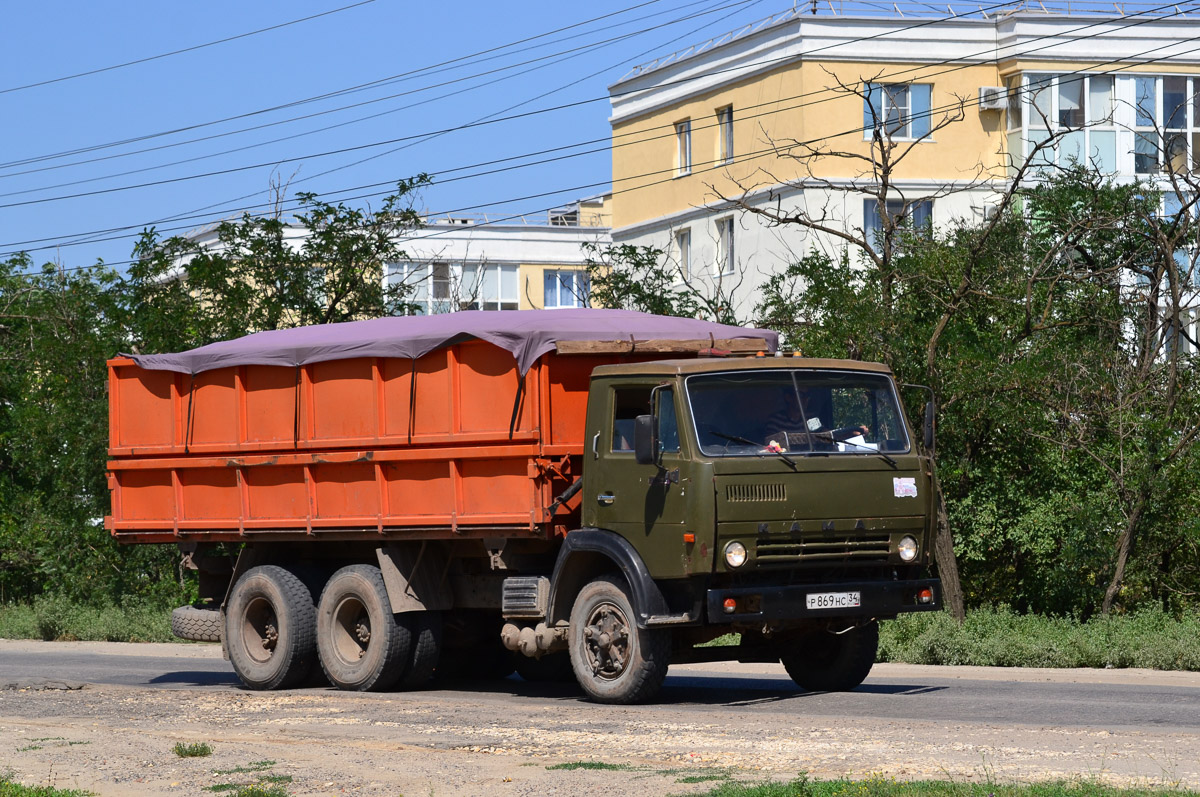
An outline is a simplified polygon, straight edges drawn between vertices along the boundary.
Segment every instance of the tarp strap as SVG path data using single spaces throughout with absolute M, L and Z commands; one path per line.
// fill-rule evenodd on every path
M 298 440 L 300 420 L 300 412 L 301 372 L 302 366 L 297 364 L 295 374 L 294 397 L 294 407 L 293 444 L 294 450 L 298 449 Z
M 196 379 L 195 374 L 190 374 L 187 420 L 185 431 L 185 454 L 189 453 L 190 440 L 192 432 L 193 414 L 193 402 L 195 391 L 195 383 Z
M 410 400 L 408 426 L 408 443 L 411 444 L 415 420 L 415 395 L 416 373 L 416 366 L 417 360 L 414 356 L 411 360 L 410 385 Z
M 525 380 L 525 375 L 518 376 L 518 384 L 512 414 L 510 421 L 509 436 L 510 441 L 513 438 L 518 420 L 524 394 Z

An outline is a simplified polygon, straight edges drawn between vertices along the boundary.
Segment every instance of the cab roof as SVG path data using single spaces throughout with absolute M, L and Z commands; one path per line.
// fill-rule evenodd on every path
M 599 378 L 635 375 L 655 376 L 668 376 L 748 370 L 783 369 L 828 370 L 849 370 L 892 375 L 891 369 L 884 364 L 842 359 L 810 358 L 795 356 L 764 356 L 760 357 L 706 357 L 691 359 L 680 359 L 600 366 L 594 369 L 593 376 Z

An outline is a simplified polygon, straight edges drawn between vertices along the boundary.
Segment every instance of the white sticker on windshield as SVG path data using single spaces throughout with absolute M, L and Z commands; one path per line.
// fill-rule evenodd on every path
M 894 496 L 899 498 L 908 497 L 916 498 L 918 495 L 915 478 L 909 477 L 893 477 Z

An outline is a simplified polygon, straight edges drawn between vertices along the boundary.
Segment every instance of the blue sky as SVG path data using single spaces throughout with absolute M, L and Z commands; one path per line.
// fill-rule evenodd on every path
M 348 8 L 357 0 L 298 0 L 289 4 L 210 1 L 187 4 L 125 0 L 120 3 L 71 2 L 10 4 L 5 10 L 5 47 L 0 50 L 0 254 L 29 249 L 37 264 L 56 259 L 67 267 L 128 261 L 135 231 L 151 224 L 168 233 L 180 232 L 269 201 L 272 179 L 352 205 L 377 204 L 381 191 L 399 178 L 425 171 L 444 181 L 422 191 L 417 208 L 431 212 L 532 213 L 607 189 L 611 159 L 601 142 L 554 154 L 579 154 L 553 163 L 448 181 L 519 162 L 462 168 L 609 136 L 607 87 L 637 64 L 707 39 L 791 6 L 784 0 L 627 0 L 617 3 L 423 3 L 377 0 Z M 421 134 L 572 103 L 573 107 L 426 137 Z M 318 18 L 165 57 L 156 56 L 321 14 Z M 275 110 L 270 109 L 365 84 L 367 88 Z M 78 245 L 81 233 L 114 229 Z M 162 181 L 160 185 L 111 190 Z

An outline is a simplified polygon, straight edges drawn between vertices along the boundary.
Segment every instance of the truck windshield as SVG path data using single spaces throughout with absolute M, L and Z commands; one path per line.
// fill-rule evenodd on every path
M 742 456 L 772 453 L 799 453 L 865 454 L 908 451 L 910 446 L 892 380 L 886 376 L 859 372 L 791 370 L 774 370 L 697 375 L 686 379 L 687 391 L 701 451 L 708 456 Z

